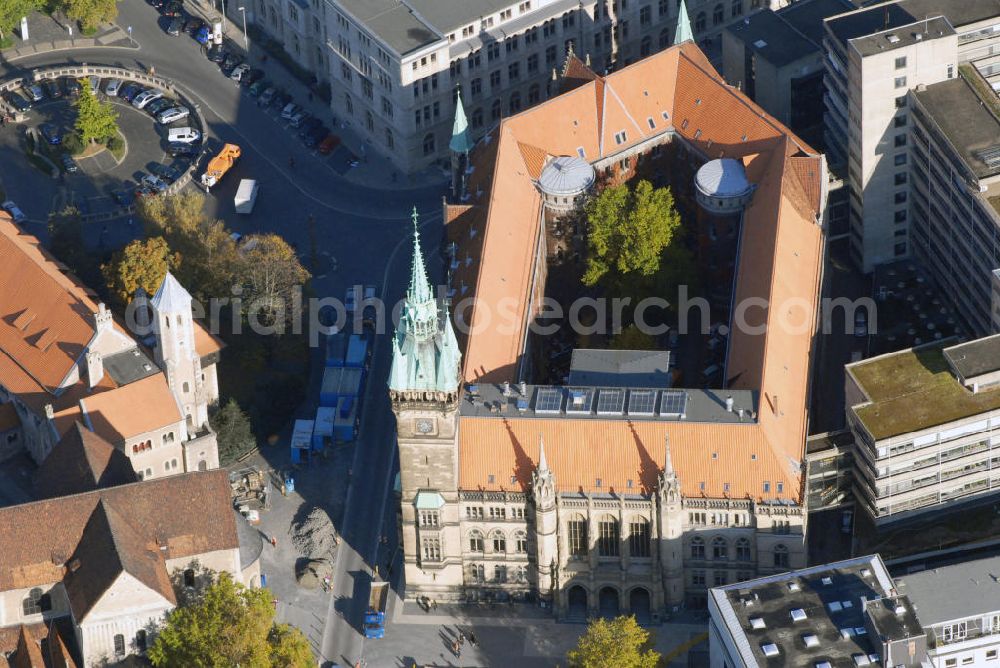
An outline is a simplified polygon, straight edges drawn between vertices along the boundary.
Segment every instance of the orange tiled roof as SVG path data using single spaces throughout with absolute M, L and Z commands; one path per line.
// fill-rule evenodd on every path
M 165 374 L 158 373 L 112 390 L 88 396 L 81 401 L 86 414 L 96 433 L 113 443 L 119 442 L 181 421 L 182 415 L 176 399 L 167 384 Z
M 463 374 L 466 381 L 501 382 L 515 378 L 524 346 L 524 325 L 532 315 L 531 290 L 541 207 L 529 159 L 537 151 L 551 156 L 584 154 L 590 162 L 609 157 L 670 129 L 708 157 L 742 158 L 756 191 L 744 217 L 745 234 L 737 269 L 736 301 L 760 297 L 783 308 L 748 309 L 748 324 L 767 325 L 763 335 L 736 328 L 731 335 L 727 382 L 732 388 L 760 390 L 762 399 L 757 425 L 738 428 L 710 424 L 659 426 L 660 430 L 680 429 L 673 451 L 685 493 L 691 494 L 694 481 L 706 483 L 706 494 L 720 497 L 727 482 L 732 496 L 760 496 L 763 480 L 785 480 L 789 497 L 800 496 L 799 472 L 807 426 L 808 366 L 821 260 L 822 231 L 816 223 L 822 199 L 823 158 L 740 92 L 726 85 L 694 43 L 684 43 L 581 86 L 503 121 L 480 157 L 474 154 L 475 176 L 489 180 L 485 232 L 480 253 L 471 334 L 465 348 Z M 595 453 L 606 447 L 592 432 L 608 433 L 609 442 L 626 443 L 615 421 L 532 421 L 535 435 L 519 433 L 514 421 L 485 418 L 463 418 L 460 434 L 461 488 L 485 488 L 490 466 L 499 482 L 503 471 L 517 468 L 519 454 L 537 447 L 537 431 L 552 429 L 553 449 L 587 441 Z M 558 485 L 568 488 L 591 485 L 585 458 L 550 454 Z M 757 448 L 759 466 L 743 466 L 740 453 L 723 462 L 732 469 L 720 477 L 715 472 L 723 466 L 703 462 L 704 444 L 720 449 L 720 459 L 735 448 Z M 657 450 L 662 435 L 645 426 L 634 430 L 646 450 Z M 641 459 L 617 452 L 618 464 L 608 460 L 609 471 L 633 469 Z M 495 317 L 504 303 L 513 305 L 513 323 Z M 808 314 L 802 328 L 796 329 L 794 304 Z M 527 479 L 519 473 L 514 476 L 522 488 Z M 626 139 L 620 143 L 615 136 L 624 130 Z M 487 323 L 487 306 L 494 317 Z

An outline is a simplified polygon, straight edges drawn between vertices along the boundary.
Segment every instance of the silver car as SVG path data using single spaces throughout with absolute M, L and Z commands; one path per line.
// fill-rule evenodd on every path
M 157 116 L 158 124 L 165 125 L 181 120 L 186 119 L 190 113 L 188 109 L 184 107 L 174 107 L 161 111 Z
M 123 82 L 119 79 L 111 79 L 106 83 L 105 88 L 105 93 L 109 96 L 117 96 Z

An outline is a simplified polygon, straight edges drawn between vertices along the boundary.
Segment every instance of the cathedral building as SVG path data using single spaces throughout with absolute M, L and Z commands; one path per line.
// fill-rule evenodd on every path
M 803 479 L 810 367 L 819 289 L 827 176 L 825 159 L 720 77 L 697 47 L 688 41 L 609 75 L 597 76 L 578 60 L 563 70 L 565 93 L 504 121 L 474 147 L 456 180 L 458 203 L 445 205 L 449 260 L 447 305 L 435 301 L 415 228 L 412 272 L 403 315 L 395 336 L 389 391 L 397 422 L 406 598 L 427 596 L 440 600 L 537 600 L 563 619 L 631 611 L 652 623 L 682 606 L 704 607 L 708 588 L 806 565 Z M 721 307 L 731 326 L 717 382 L 690 378 L 676 386 L 657 377 L 655 355 L 607 350 L 608 361 L 587 368 L 580 354 L 563 385 L 536 384 L 540 336 L 532 332 L 557 241 L 552 229 L 584 202 L 597 182 L 620 183 L 644 173 L 663 173 L 684 211 L 696 210 L 700 228 L 733 230 L 731 284 Z

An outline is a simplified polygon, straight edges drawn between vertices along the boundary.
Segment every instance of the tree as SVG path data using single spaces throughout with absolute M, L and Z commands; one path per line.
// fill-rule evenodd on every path
M 80 212 L 76 207 L 69 205 L 59 212 L 50 214 L 48 223 L 49 247 L 52 254 L 59 260 L 68 266 L 72 272 L 82 279 L 91 278 L 97 265 L 92 255 L 88 252 L 84 242 Z
M 17 26 L 22 18 L 41 7 L 42 3 L 40 0 L 4 0 L 0 5 L 0 43 L 3 43 L 15 26 Z
M 118 133 L 117 114 L 110 102 L 101 102 L 91 88 L 89 80 L 81 79 L 81 92 L 79 97 L 74 103 L 77 109 L 77 116 L 75 128 L 84 144 L 99 141 L 104 141 Z
M 210 423 L 217 436 L 220 463 L 224 466 L 234 461 L 238 457 L 253 448 L 256 444 L 256 440 L 252 431 L 249 418 L 242 410 L 234 398 L 230 398 L 227 403 L 216 411 L 210 418 Z
M 113 255 L 111 261 L 101 267 L 107 286 L 114 297 L 118 299 L 120 304 L 127 305 L 140 286 L 150 295 L 155 294 L 167 272 L 178 265 L 181 257 L 171 251 L 166 241 L 161 236 L 145 240 L 135 240 Z
M 585 210 L 589 225 L 588 246 L 588 265 L 583 277 L 583 284 L 592 287 L 603 279 L 609 279 L 620 286 L 626 285 L 630 279 L 653 276 L 660 269 L 662 252 L 669 245 L 680 222 L 680 217 L 675 208 L 672 194 L 669 188 L 654 189 L 650 181 L 642 180 L 631 190 L 628 184 L 608 187 L 588 202 Z
M 656 668 L 660 661 L 660 654 L 651 648 L 650 633 L 638 625 L 634 616 L 620 616 L 612 620 L 598 619 L 589 624 L 586 632 L 581 636 L 575 649 L 568 651 L 567 658 L 570 668 L 604 668 L 608 666 L 619 668 Z
M 241 276 L 244 287 L 244 304 L 259 315 L 264 324 L 282 325 L 293 317 L 291 303 L 294 287 L 303 285 L 310 277 L 309 272 L 303 267 L 291 246 L 278 235 L 252 235 L 246 241 L 241 252 Z
M 209 586 L 200 600 L 174 609 L 169 615 L 165 625 L 148 651 L 148 658 L 154 666 L 167 668 L 197 666 L 208 668 L 229 668 L 236 665 L 281 668 L 305 668 L 315 665 L 307 638 L 297 629 L 274 622 L 274 609 L 269 591 L 265 589 L 249 589 L 235 582 L 228 573 L 222 572 L 217 582 Z
M 69 18 L 79 22 L 82 32 L 89 33 L 94 31 L 103 23 L 110 23 L 116 18 L 118 13 L 116 0 L 61 0 L 61 7 Z

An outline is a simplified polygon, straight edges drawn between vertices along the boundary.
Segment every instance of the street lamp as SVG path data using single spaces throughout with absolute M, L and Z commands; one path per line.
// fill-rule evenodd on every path
M 249 57 L 249 44 L 247 28 L 246 15 L 246 11 L 244 6 L 239 6 L 238 9 L 241 12 L 243 20 L 243 25 L 245 49 Z

